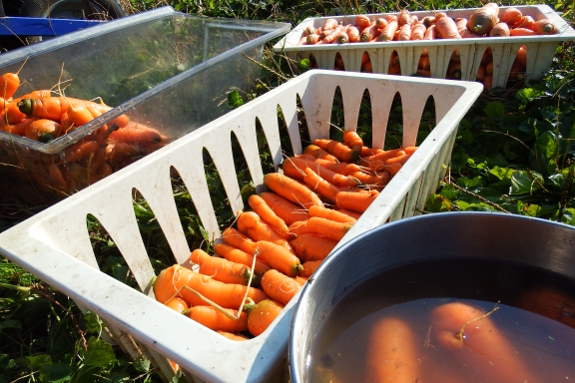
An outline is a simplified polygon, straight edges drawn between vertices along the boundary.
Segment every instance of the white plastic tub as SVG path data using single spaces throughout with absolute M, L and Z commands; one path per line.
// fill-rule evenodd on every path
M 315 45 L 298 45 L 304 29 L 310 26 L 317 28 L 323 25 L 327 17 L 305 19 L 273 47 L 276 52 L 284 51 L 293 59 L 298 61 L 313 54 L 319 69 L 333 69 L 337 52 L 342 56 L 346 71 L 360 72 L 363 53 L 368 52 L 374 73 L 388 73 L 388 66 L 392 52 L 397 51 L 403 76 L 416 74 L 419 59 L 424 49 L 428 51 L 430 65 L 431 77 L 445 79 L 449 62 L 454 49 L 459 49 L 461 61 L 461 80 L 471 81 L 475 80 L 483 55 L 487 48 L 491 47 L 493 54 L 493 87 L 505 87 L 513 62 L 520 47 L 525 44 L 527 51 L 526 81 L 540 79 L 549 69 L 556 50 L 560 42 L 575 40 L 575 31 L 569 24 L 547 5 L 534 5 L 532 6 L 515 6 L 525 15 L 529 15 L 535 20 L 546 18 L 555 22 L 560 33 L 554 35 L 519 37 L 461 39 L 457 40 L 404 41 Z M 452 18 L 468 18 L 477 9 L 468 9 L 446 10 L 440 11 Z M 344 24 L 355 23 L 355 16 L 338 16 L 333 18 Z M 411 13 L 421 19 L 434 13 L 421 11 Z M 369 14 L 370 19 L 375 20 L 383 14 Z M 501 13 L 506 7 L 499 7 Z
M 280 105 L 288 129 L 292 148 L 296 154 L 302 151 L 297 112 L 297 97 L 301 98 L 311 139 L 329 136 L 329 124 L 335 91 L 339 86 L 344 101 L 345 125 L 348 130 L 356 129 L 362 94 L 368 89 L 372 105 L 374 146 L 383 147 L 390 106 L 397 92 L 401 96 L 403 112 L 403 146 L 414 145 L 425 103 L 431 95 L 435 102 L 437 124 L 410 159 L 385 188 L 341 243 L 370 228 L 418 213 L 430 193 L 434 191 L 449 159 L 459 122 L 481 92 L 482 86 L 476 83 L 327 71 L 310 71 L 189 134 L 0 234 L 0 253 L 72 298 L 79 304 L 101 316 L 126 350 L 136 357 L 142 350 L 159 367 L 166 378 L 174 374 L 165 357 L 177 362 L 188 374 L 209 382 L 264 382 L 285 359 L 291 316 L 296 298 L 291 301 L 280 316 L 264 334 L 245 342 L 231 341 L 164 306 L 154 299 L 150 282 L 155 276 L 133 212 L 132 195 L 134 187 L 144 196 L 155 215 L 178 262 L 183 264 L 191 254 L 177 212 L 170 179 L 171 166 L 178 171 L 189 191 L 206 231 L 216 238 L 220 235 L 203 168 L 203 149 L 208 150 L 219 172 L 233 212 L 244 208 L 232 156 L 231 133 L 237 137 L 256 187 L 263 186 L 263 172 L 259 154 L 255 120 L 260 121 L 276 166 L 283 161 L 277 110 Z M 86 216 L 93 214 L 113 238 L 145 295 L 99 271 L 87 231 Z

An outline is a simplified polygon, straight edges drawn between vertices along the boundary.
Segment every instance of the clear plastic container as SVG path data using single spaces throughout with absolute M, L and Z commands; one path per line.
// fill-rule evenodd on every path
M 259 76 L 264 43 L 289 31 L 289 24 L 270 22 L 229 19 L 214 19 L 188 15 L 163 7 L 106 23 L 0 55 L 0 73 L 15 72 L 25 63 L 19 74 L 21 85 L 13 98 L 18 98 L 34 90 L 52 89 L 52 97 L 58 97 L 57 91 L 66 97 L 105 103 L 113 108 L 100 117 L 61 136 L 41 136 L 42 142 L 0 131 L 0 184 L 11 189 L 17 181 L 24 194 L 28 191 L 32 199 L 55 200 L 83 188 L 229 111 L 226 103 L 227 93 L 233 90 L 249 91 Z M 110 121 L 123 114 L 128 116 L 131 123 L 139 125 L 127 133 Z M 87 149 L 87 141 L 98 141 Z
M 307 72 L 121 170 L 0 234 L 0 253 L 72 298 L 77 303 L 100 315 L 124 349 L 135 356 L 146 354 L 168 381 L 174 372 L 167 358 L 178 363 L 187 374 L 211 382 L 263 382 L 272 376 L 277 367 L 285 364 L 291 317 L 297 294 L 267 330 L 255 338 L 243 342 L 231 341 L 154 300 L 151 282 L 155 274 L 135 216 L 132 196 L 134 188 L 145 198 L 165 236 L 176 262 L 183 265 L 189 260 L 191 250 L 179 217 L 171 181 L 174 170 L 181 176 L 208 237 L 218 239 L 220 232 L 214 206 L 224 192 L 229 211 L 235 213 L 245 209 L 235 163 L 232 141 L 236 137 L 256 190 L 263 190 L 264 165 L 280 166 L 285 149 L 299 155 L 308 139 L 330 137 L 330 120 L 336 89 L 341 91 L 346 130 L 356 130 L 363 95 L 367 89 L 371 102 L 372 124 L 371 128 L 372 146 L 382 148 L 386 140 L 390 109 L 395 96 L 399 94 L 402 101 L 402 147 L 415 145 L 425 105 L 430 98 L 434 100 L 436 125 L 403 167 L 391 180 L 337 246 L 375 226 L 421 213 L 428 196 L 434 191 L 448 164 L 460 121 L 480 94 L 483 87 L 477 83 L 317 70 Z M 86 224 L 87 214 L 93 215 L 113 239 L 144 294 L 107 275 L 99 269 Z M 204 167 L 206 151 L 210 154 L 223 187 L 210 191 Z M 260 156 L 260 141 L 266 141 L 271 157 Z M 145 103 L 134 107 L 135 112 L 150 105 Z M 299 132 L 305 118 L 307 132 Z M 183 111 L 177 120 L 184 120 L 187 114 Z M 280 129 L 280 120 L 285 122 L 286 130 Z M 169 88 L 164 93 L 178 95 Z

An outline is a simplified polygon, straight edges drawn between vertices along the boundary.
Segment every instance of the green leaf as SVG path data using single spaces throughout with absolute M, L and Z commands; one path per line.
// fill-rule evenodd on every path
M 238 90 L 234 90 L 234 91 L 229 92 L 227 96 L 228 101 L 227 104 L 230 109 L 234 109 L 244 104 L 244 102 L 242 98 L 239 94 Z
M 557 173 L 549 176 L 548 178 L 553 186 L 558 189 L 561 190 L 564 188 L 566 179 L 565 180 L 565 175 L 561 173 Z
M 74 371 L 70 365 L 62 363 L 55 363 L 51 364 L 45 364 L 40 367 L 40 373 L 39 377 L 41 381 L 46 382 L 50 382 L 61 383 L 66 382 L 70 380 Z
M 457 199 L 460 193 L 456 188 L 451 185 L 447 184 L 442 189 L 440 193 L 442 196 L 449 200 L 453 200 Z
M 170 383 L 186 383 L 187 381 L 184 375 L 183 374 L 182 370 L 179 370 L 176 374 L 171 380 Z
M 140 358 L 133 362 L 134 368 L 138 371 L 142 372 L 146 372 L 149 371 L 151 364 L 150 360 L 149 360 L 145 358 Z
M 101 319 L 100 319 L 98 315 L 92 312 L 87 312 L 84 316 L 86 331 L 99 334 L 102 330 L 103 328 L 103 323 Z
M 310 69 L 311 66 L 310 61 L 309 59 L 305 59 L 305 58 L 301 60 L 299 64 L 300 68 L 306 70 Z
M 110 375 L 110 380 L 114 383 L 121 383 L 130 381 L 130 376 L 127 371 L 121 370 L 123 371 L 112 371 Z
M 21 357 L 17 359 L 16 360 L 17 363 L 25 366 L 30 368 L 31 370 L 35 370 L 37 369 L 44 364 L 49 363 L 51 363 L 51 359 L 50 355 L 44 354 L 39 354 L 41 355 L 31 356 Z
M 499 179 L 499 180 L 510 179 L 514 171 L 515 170 L 507 168 L 496 166 L 494 166 L 494 167 L 488 170 L 488 173 L 493 175 Z
M 92 337 L 88 340 L 87 349 L 85 351 L 82 347 L 79 352 L 83 359 L 83 364 L 87 366 L 94 366 L 105 367 L 109 365 L 117 362 L 117 360 L 112 347 L 110 344 L 100 339 Z
M 536 217 L 537 217 L 541 210 L 540 206 L 536 204 L 528 204 L 523 210 L 523 214 L 527 216 Z
M 530 194 L 534 191 L 539 189 L 540 187 L 539 183 L 535 182 L 535 179 L 526 171 L 519 170 L 514 172 L 511 178 L 511 186 L 510 195 L 515 195 Z
M 14 367 L 16 364 L 14 360 L 7 354 L 0 354 L 0 369 L 8 369 Z
M 504 117 L 505 113 L 505 109 L 503 104 L 499 102 L 491 102 L 487 104 L 487 105 L 484 109 L 485 114 L 490 118 L 494 120 L 500 119 L 500 118 Z
M 546 171 L 552 174 L 556 171 L 555 159 L 558 151 L 558 139 L 556 133 L 549 131 L 545 131 L 537 137 L 534 149 L 537 168 L 540 171 Z
M 517 98 L 524 104 L 532 100 L 539 99 L 544 94 L 541 88 L 532 87 L 530 88 L 524 88 L 520 90 L 516 93 L 516 98 Z
M 15 329 L 20 329 L 22 328 L 22 324 L 20 321 L 14 320 L 4 320 L 6 321 L 0 322 L 0 330 L 12 328 Z

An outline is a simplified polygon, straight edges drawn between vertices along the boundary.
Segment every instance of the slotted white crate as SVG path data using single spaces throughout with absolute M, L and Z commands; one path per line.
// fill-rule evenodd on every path
M 367 51 L 372 64 L 373 72 L 387 74 L 391 54 L 396 51 L 399 57 L 402 75 L 411 75 L 416 74 L 420 56 L 425 48 L 429 53 L 431 78 L 445 79 L 451 55 L 456 47 L 459 51 L 461 62 L 461 80 L 474 82 L 483 56 L 487 48 L 491 47 L 493 54 L 493 87 L 505 87 L 515 58 L 520 47 L 525 44 L 527 51 L 526 81 L 540 79 L 550 68 L 554 54 L 560 42 L 575 40 L 575 31 L 560 15 L 547 5 L 534 5 L 532 6 L 515 6 L 525 15 L 529 15 L 535 20 L 546 18 L 554 21 L 560 33 L 553 35 L 517 37 L 480 38 L 453 40 L 433 40 L 380 42 L 316 45 L 298 45 L 304 30 L 309 26 L 316 28 L 322 26 L 328 17 L 316 18 L 307 18 L 273 46 L 276 52 L 285 52 L 293 59 L 298 61 L 313 54 L 319 69 L 333 69 L 336 55 L 341 55 L 346 71 L 360 72 L 363 53 Z M 463 17 L 468 19 L 477 8 L 438 11 L 454 19 Z M 333 18 L 344 24 L 355 23 L 355 16 L 338 16 Z M 433 16 L 432 12 L 419 11 L 410 13 L 421 19 L 426 16 Z M 384 14 L 369 14 L 369 18 L 373 21 Z M 500 15 L 503 10 L 509 7 L 500 7 Z
M 217 168 L 233 211 L 244 209 L 232 154 L 231 133 L 235 133 L 244 154 L 254 183 L 261 189 L 264 176 L 259 156 L 255 119 L 260 121 L 276 167 L 283 159 L 278 120 L 278 105 L 285 118 L 293 150 L 297 154 L 303 150 L 298 126 L 297 97 L 301 99 L 311 139 L 329 136 L 331 112 L 336 87 L 340 87 L 343 100 L 346 130 L 356 130 L 361 100 L 365 90 L 369 91 L 372 106 L 374 146 L 383 147 L 390 108 L 395 94 L 400 93 L 403 110 L 403 146 L 414 145 L 423 109 L 430 96 L 435 102 L 437 125 L 401 170 L 391 181 L 341 242 L 387 221 L 417 214 L 436 185 L 448 162 L 459 122 L 481 92 L 482 86 L 476 83 L 327 71 L 310 71 L 235 110 L 4 232 L 0 234 L 0 253 L 72 298 L 80 305 L 100 315 L 122 346 L 134 356 L 144 353 L 160 368 L 164 378 L 172 377 L 173 371 L 166 357 L 176 362 L 191 376 L 210 382 L 264 382 L 287 356 L 286 350 L 293 307 L 296 299 L 291 301 L 280 316 L 264 334 L 245 342 L 229 340 L 162 305 L 154 299 L 150 283 L 154 273 L 134 215 L 132 196 L 134 187 L 142 194 L 155 214 L 177 261 L 183 264 L 191 254 L 177 213 L 170 176 L 171 167 L 176 169 L 189 190 L 205 229 L 216 237 L 220 235 L 203 168 L 203 148 L 209 152 Z M 87 214 L 95 216 L 115 241 L 145 295 L 101 272 L 98 268 L 86 224 Z

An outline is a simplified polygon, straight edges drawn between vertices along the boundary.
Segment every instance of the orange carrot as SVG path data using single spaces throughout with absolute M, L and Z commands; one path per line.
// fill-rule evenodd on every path
M 264 291 L 267 295 L 270 298 L 285 306 L 302 287 L 298 282 L 284 274 L 274 269 L 271 269 L 262 276 L 261 285 Z
M 479 66 L 477 75 L 476 76 L 476 80 L 481 82 L 484 80 L 485 76 L 485 67 L 483 64 Z
M 378 18 L 377 20 L 376 18 L 375 24 L 378 29 L 382 29 L 386 27 L 388 23 L 388 21 L 384 18 Z
M 309 168 L 305 168 L 305 173 L 304 182 L 308 185 L 310 189 L 318 194 L 327 200 L 331 202 L 335 202 L 335 198 L 340 190 L 334 185 L 333 185 L 321 177 L 315 172 Z
M 359 152 L 353 150 L 346 145 L 338 141 L 330 139 L 315 139 L 314 144 L 323 149 L 337 158 L 338 160 L 346 162 L 352 162 L 356 160 L 359 156 Z
M 378 40 L 383 42 L 388 41 L 392 41 L 394 37 L 395 33 L 398 29 L 398 25 L 397 21 L 392 21 L 388 23 L 388 25 L 384 28 L 383 28 Z
M 287 233 L 283 235 L 278 233 L 273 227 L 261 220 L 258 214 L 249 210 L 248 212 L 242 212 L 237 219 L 237 224 L 238 230 L 246 234 L 255 242 L 263 240 L 269 241 L 283 247 L 288 251 L 292 250 L 287 240 L 289 236 Z M 257 245 L 256 250 L 257 252 Z
M 91 157 L 101 146 L 95 141 L 89 139 L 90 137 L 86 139 L 66 148 L 64 152 L 64 159 L 67 164 L 73 163 Z
M 230 261 L 224 258 L 214 257 L 199 249 L 194 249 L 191 254 L 190 258 L 192 262 L 199 265 L 199 272 L 221 282 L 230 283 L 235 283 L 247 285 L 252 273 L 250 267 L 243 264 Z
M 457 27 L 454 20 L 449 17 L 445 16 L 436 21 L 435 26 L 436 31 L 441 35 L 442 39 L 460 39 L 461 37 L 459 34 Z
M 312 233 L 316 233 L 308 227 L 308 221 L 298 221 L 300 222 L 296 222 L 289 226 L 291 236 L 296 238 L 304 234 Z
M 226 244 L 239 249 L 253 256 L 257 244 L 248 237 L 248 236 L 236 229 L 229 227 L 224 230 L 222 234 L 222 238 Z M 224 254 L 219 253 L 223 256 Z
M 249 340 L 249 338 L 243 335 L 229 332 L 220 330 L 216 330 L 216 332 L 225 337 L 232 340 L 237 341 L 244 341 Z
M 189 317 L 195 321 L 213 330 L 220 330 L 228 332 L 240 332 L 248 330 L 247 319 L 247 313 L 243 312 L 239 315 L 239 319 L 235 320 L 225 315 L 213 307 L 211 306 L 194 306 L 189 309 Z M 233 309 L 227 309 L 226 311 L 235 316 L 237 315 L 238 311 Z
M 349 164 L 345 163 L 334 163 L 332 166 L 325 162 L 320 163 L 320 160 L 313 161 L 307 160 L 300 157 L 289 157 L 284 162 L 282 166 L 285 173 L 290 177 L 303 180 L 305 176 L 305 169 L 310 168 L 320 176 L 333 185 L 342 186 L 348 186 L 352 187 L 358 184 L 356 181 L 344 175 L 336 170 L 330 170 L 332 169 L 351 168 Z
M 174 265 L 161 271 L 154 284 L 154 292 L 158 301 L 164 303 L 175 295 L 185 300 L 187 304 L 192 306 L 201 305 L 206 305 L 206 302 L 197 295 L 188 289 L 189 288 L 194 290 L 206 298 L 225 308 L 238 308 L 241 304 L 247 289 L 248 293 L 247 296 L 257 303 L 266 297 L 264 292 L 258 289 L 238 284 L 230 284 L 221 282 L 204 275 L 185 268 L 179 265 Z
M 277 215 L 266 202 L 263 198 L 255 194 L 249 197 L 248 202 L 251 208 L 259 215 L 262 220 L 270 225 L 274 228 L 283 236 L 287 236 L 288 231 L 288 227 L 284 220 Z
M 397 41 L 406 41 L 410 40 L 411 36 L 411 25 L 408 23 L 405 24 L 399 28 L 398 37 Z
M 329 160 L 333 162 L 339 162 L 339 160 L 334 156 L 330 154 L 316 145 L 310 144 L 304 150 L 304 154 L 309 154 L 315 156 L 313 157 Z
M 228 260 L 233 262 L 242 264 L 247 266 L 251 268 L 253 263 L 253 255 L 246 252 L 237 248 L 230 246 L 226 244 L 215 244 L 215 252 L 223 257 Z M 260 276 L 268 270 L 270 269 L 269 264 L 262 259 L 258 257 L 255 264 L 254 271 L 257 276 Z
M 298 276 L 294 278 L 295 281 L 302 286 L 304 286 L 306 282 L 307 282 L 309 278 L 307 277 Z
M 25 127 L 25 137 L 36 141 L 45 142 L 49 142 L 57 138 L 62 130 L 62 126 L 58 123 L 52 120 L 48 119 L 39 119 L 34 121 Z
M 506 23 L 502 22 L 501 23 L 497 23 L 491 30 L 489 34 L 490 37 L 507 37 L 510 35 L 510 31 L 508 26 Z
M 4 73 L 0 78 L 0 94 L 4 99 L 8 99 L 12 97 L 17 90 L 20 84 L 20 80 L 17 73 Z
M 347 163 L 343 162 L 339 163 L 334 163 L 330 161 L 321 159 L 315 159 L 315 163 L 320 165 L 321 167 L 332 171 L 333 172 L 341 174 L 346 176 L 362 170 L 362 166 L 352 163 Z M 351 184 L 347 179 L 345 182 Z M 312 167 L 313 170 L 317 169 Z
M 485 71 L 486 75 L 492 75 L 493 71 L 493 61 L 491 61 L 485 65 Z
M 536 21 L 531 29 L 540 35 L 544 35 L 557 34 L 558 32 L 556 25 L 550 20 L 546 19 L 543 19 Z
M 410 22 L 410 17 L 409 13 L 406 9 L 402 9 L 404 10 L 401 10 L 399 15 L 398 18 L 398 26 L 401 27 L 406 24 L 409 24 Z
M 339 193 L 336 198 L 336 204 L 339 209 L 347 209 L 358 212 L 363 213 L 376 198 L 379 194 L 376 190 L 372 190 L 368 192 L 345 192 L 343 191 Z
M 351 223 L 355 223 L 356 219 L 353 217 L 341 212 L 341 211 L 331 209 L 323 207 L 313 206 L 309 208 L 309 217 L 319 217 L 328 219 L 334 221 L 338 222 Z
M 371 21 L 368 16 L 363 15 L 359 15 L 357 16 L 356 17 L 355 23 L 358 27 L 362 28 L 366 28 L 370 26 L 371 25 Z
M 338 25 L 339 24 L 337 20 L 332 18 L 328 18 L 324 23 L 322 29 L 325 30 L 335 29 Z
M 514 28 L 510 30 L 510 36 L 534 36 L 538 34 L 534 31 L 530 29 L 524 28 Z
M 305 210 L 282 197 L 274 193 L 264 192 L 259 194 L 259 195 L 282 220 L 289 226 L 295 222 L 308 220 L 309 214 Z
M 496 3 L 488 3 L 481 8 L 475 11 L 470 17 L 468 23 L 468 29 L 472 32 L 478 35 L 487 35 L 496 24 L 497 24 L 498 20 L 499 9 Z
M 423 40 L 425 33 L 426 29 L 427 29 L 423 23 L 419 22 L 413 26 L 411 33 L 410 40 Z
M 320 260 L 326 258 L 333 249 L 337 245 L 337 241 L 312 233 L 307 233 L 299 236 L 290 242 L 294 248 L 301 261 L 304 262 L 315 260 Z
M 341 213 L 345 214 L 351 217 L 356 219 L 357 220 L 361 217 L 361 213 L 353 211 L 346 209 L 339 209 L 338 211 Z
M 370 42 L 374 40 L 377 36 L 379 34 L 379 30 L 374 22 L 368 27 L 363 30 L 360 35 L 360 41 L 363 42 Z
M 525 46 L 522 46 L 518 51 L 518 52 L 516 56 L 515 61 L 521 65 L 521 66 L 526 67 L 527 65 L 527 51 Z
M 20 122 L 13 124 L 6 124 L 5 120 L 1 120 L 4 116 L 3 113 L 0 117 L 0 127 L 2 131 L 9 132 L 15 135 L 24 136 L 25 132 L 29 125 L 31 125 L 35 120 L 31 118 L 26 118 Z
M 360 40 L 360 32 L 358 28 L 354 26 L 349 26 L 346 31 L 347 37 L 349 42 L 359 42 Z
M 492 76 L 485 76 L 484 80 L 483 81 L 484 87 L 486 90 L 490 90 L 492 87 Z
M 504 10 L 501 14 L 501 21 L 507 23 L 510 27 L 521 20 L 522 16 L 522 15 L 521 11 L 514 7 L 509 7 Z
M 436 38 L 435 28 L 435 24 L 433 24 L 426 29 L 423 40 L 435 40 Z
M 513 25 L 513 28 L 524 28 L 531 29 L 533 28 L 535 24 L 535 20 L 530 16 L 523 16 L 518 22 Z
M 429 56 L 425 56 L 421 55 L 418 64 L 418 68 L 423 69 L 425 70 L 430 68 L 430 63 Z
M 252 307 L 248 308 L 248 331 L 254 336 L 258 336 L 266 330 L 275 319 L 280 314 L 284 307 L 285 306 L 271 299 L 265 299 Z
M 329 44 L 333 43 L 340 34 L 340 33 L 345 32 L 346 28 L 347 27 L 341 26 L 339 26 L 332 30 L 331 30 L 329 34 L 326 34 L 322 41 L 323 44 Z
M 427 28 L 431 27 L 435 22 L 435 17 L 433 16 L 425 16 L 421 21 L 425 26 Z
M 311 45 L 317 44 L 320 40 L 320 36 L 317 34 L 311 34 L 306 37 L 306 44 Z
M 176 297 L 174 297 L 165 303 L 165 305 L 176 311 L 180 313 L 183 313 L 189 309 L 188 305 L 183 299 Z
M 398 17 L 395 15 L 387 14 L 389 15 L 384 15 L 384 19 L 389 23 L 392 22 L 396 22 L 398 21 Z
M 451 79 L 461 79 L 461 62 L 459 61 L 454 61 L 449 64 L 448 68 L 447 77 Z
M 323 203 L 317 195 L 308 188 L 300 184 L 296 181 L 288 177 L 278 173 L 269 173 L 264 176 L 264 183 L 267 188 L 292 202 L 293 202 L 307 208 L 313 205 L 323 206 Z
M 312 260 L 310 261 L 304 262 L 302 266 L 303 268 L 300 274 L 304 277 L 309 277 L 313 274 L 323 261 L 324 260 Z
M 353 223 L 347 223 L 334 221 L 327 219 L 319 217 L 310 217 L 307 223 L 308 228 L 314 232 L 332 240 L 339 241 L 347 232 L 352 227 Z
M 431 73 L 429 69 L 422 69 L 418 68 L 416 72 L 419 75 L 423 77 L 430 77 L 431 75 Z
M 288 250 L 281 246 L 269 241 L 261 240 L 263 241 L 258 241 L 256 250 L 257 254 L 263 258 L 271 267 L 291 277 L 298 275 L 301 268 L 301 263 L 298 257 Z

